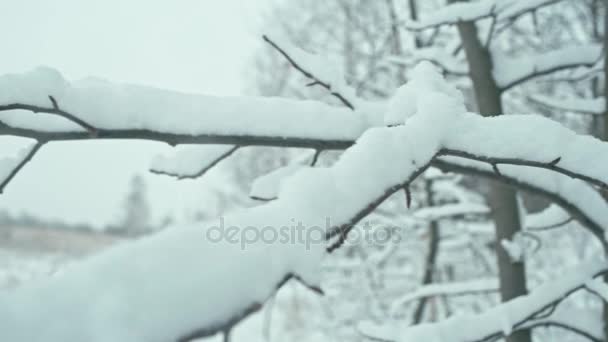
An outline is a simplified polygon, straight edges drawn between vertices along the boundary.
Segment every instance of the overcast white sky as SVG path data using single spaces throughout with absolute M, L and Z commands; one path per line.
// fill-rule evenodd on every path
M 57 69 L 68 79 L 96 76 L 115 81 L 144 84 L 170 89 L 221 95 L 238 95 L 247 84 L 243 71 L 259 41 L 260 15 L 270 0 L 106 0 L 102 1 L 84 0 L 0 0 L 0 73 L 24 71 L 40 65 L 47 65 Z M 25 211 L 46 218 L 58 218 L 68 222 L 89 222 L 99 226 L 117 219 L 129 179 L 136 172 L 145 173 L 149 160 L 160 151 L 167 151 L 170 147 L 153 143 L 97 142 L 49 143 L 6 189 L 5 194 L 0 196 L 0 209 L 8 208 L 13 212 Z M 157 218 L 170 211 L 181 215 L 204 203 L 206 189 L 222 175 L 211 175 L 207 180 L 179 182 L 160 176 L 147 176 L 152 204 Z M 0 153 L 10 153 L 15 144 L 0 139 Z

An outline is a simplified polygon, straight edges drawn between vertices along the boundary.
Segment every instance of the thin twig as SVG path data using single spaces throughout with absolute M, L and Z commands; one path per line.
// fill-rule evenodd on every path
M 45 142 L 38 141 L 28 152 L 24 158 L 19 162 L 15 168 L 11 170 L 7 177 L 0 182 L 0 194 L 2 194 L 5 188 L 17 174 L 27 163 L 31 161 L 34 156 L 45 143 Z
M 328 90 L 330 94 L 340 100 L 344 105 L 354 111 L 354 105 L 341 94 L 333 90 L 330 84 L 325 82 L 321 80 L 311 72 L 305 69 L 301 66 L 284 50 L 277 44 L 267 36 L 263 34 L 263 39 L 276 50 L 296 69 L 305 76 L 313 81 L 310 85 L 319 85 Z

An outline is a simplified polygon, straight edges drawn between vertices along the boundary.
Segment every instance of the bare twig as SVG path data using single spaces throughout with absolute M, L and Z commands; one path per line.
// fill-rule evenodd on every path
M 236 145 L 235 146 L 219 156 L 209 163 L 204 165 L 200 170 L 193 174 L 182 174 L 169 172 L 164 170 L 154 169 L 153 168 L 149 170 L 152 173 L 161 175 L 165 175 L 177 178 L 178 180 L 189 179 L 195 179 L 200 177 L 210 170 L 212 168 L 222 161 L 230 156 L 242 146 Z
M 341 94 L 333 90 L 331 84 L 325 82 L 320 79 L 310 71 L 306 70 L 296 61 L 283 49 L 266 35 L 262 35 L 265 42 L 266 42 L 282 55 L 293 67 L 313 82 L 308 85 L 318 85 L 328 90 L 331 95 L 335 97 L 347 107 L 354 111 L 354 105 Z
M 15 168 L 11 170 L 7 177 L 0 181 L 0 194 L 2 194 L 5 188 L 12 180 L 17 174 L 34 156 L 45 143 L 40 141 L 35 143 L 33 147 L 29 150 L 25 157 L 17 164 Z
M 492 5 L 491 14 L 491 23 L 486 40 L 485 44 L 485 48 L 488 49 L 491 43 L 494 34 L 497 21 L 497 16 L 495 12 L 497 4 L 496 3 Z

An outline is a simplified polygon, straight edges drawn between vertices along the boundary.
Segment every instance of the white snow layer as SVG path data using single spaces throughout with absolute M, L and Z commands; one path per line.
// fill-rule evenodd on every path
M 143 129 L 159 132 L 193 135 L 246 135 L 299 138 L 318 138 L 340 140 L 355 140 L 370 125 L 365 116 L 354 113 L 349 109 L 331 106 L 321 102 L 259 97 L 218 97 L 184 93 L 128 84 L 116 84 L 101 80 L 67 81 L 55 70 L 48 68 L 38 68 L 32 71 L 20 74 L 8 74 L 0 76 L 0 106 L 18 103 L 48 108 L 53 108 L 49 95 L 54 98 L 61 109 L 81 119 L 99 129 Z M 45 131 L 81 131 L 81 128 L 61 118 L 46 118 L 44 127 L 31 115 L 6 115 L 1 113 L 0 120 L 16 127 L 33 128 Z
M 602 46 L 598 44 L 588 44 L 590 45 L 568 46 L 547 52 L 524 56 L 515 58 L 498 54 L 493 54 L 494 64 L 493 74 L 497 84 L 502 88 L 506 89 L 522 82 L 535 75 L 541 75 L 564 69 L 582 66 L 586 66 L 591 67 L 594 63 L 598 61 L 602 53 Z

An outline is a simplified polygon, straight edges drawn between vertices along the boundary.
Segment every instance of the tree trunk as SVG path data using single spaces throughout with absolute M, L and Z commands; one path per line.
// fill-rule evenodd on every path
M 421 284 L 421 286 L 427 285 L 433 283 L 433 275 L 435 272 L 437 259 L 439 251 L 439 242 L 440 237 L 439 224 L 438 220 L 431 220 L 429 227 L 429 244 L 423 272 L 423 278 Z M 424 297 L 419 300 L 414 312 L 412 325 L 416 325 L 422 322 L 424 313 L 428 303 L 433 298 L 429 297 Z M 427 195 L 427 204 L 430 208 L 435 204 L 433 190 L 432 188 L 433 180 L 425 180 L 425 191 Z
M 608 31 L 608 0 L 604 0 L 604 35 L 603 39 L 604 51 L 604 87 L 605 105 L 603 134 L 603 139 L 608 141 L 608 78 L 608 53 L 606 53 L 608 46 L 608 39 L 607 35 Z
M 597 131 L 597 137 L 605 141 L 608 141 L 608 63 L 608 54 L 606 53 L 608 46 L 608 38 L 606 34 L 608 31 L 608 0 L 601 1 L 595 1 L 591 4 L 592 8 L 593 32 L 594 39 L 598 40 L 603 40 L 604 54 L 604 85 L 603 94 L 605 99 L 604 106 L 604 113 L 603 118 L 598 120 L 594 118 L 594 121 L 600 121 L 597 123 L 604 123 L 599 127 L 594 127 L 595 131 Z M 608 302 L 604 301 L 603 304 L 604 340 L 608 340 Z M 602 38 L 598 28 L 601 22 L 600 5 L 603 1 L 604 8 L 604 34 Z M 592 85 L 594 93 L 598 91 L 599 80 L 595 78 Z M 604 244 L 604 258 L 608 259 L 608 251 Z M 604 281 L 608 283 L 608 274 L 604 276 Z M 608 194 L 603 191 L 604 198 L 608 198 Z
M 495 223 L 497 259 L 499 272 L 501 298 L 503 302 L 527 293 L 525 270 L 524 262 L 513 262 L 500 243 L 504 239 L 512 239 L 515 234 L 521 230 L 521 222 L 516 192 L 512 187 L 493 181 L 488 198 Z M 462 22 L 457 25 L 467 59 L 479 110 L 485 116 L 502 115 L 501 92 L 496 83 L 492 73 L 492 60 L 488 49 L 479 41 L 477 29 L 474 22 Z M 530 330 L 523 330 L 514 333 L 507 337 L 507 342 L 531 342 L 531 335 Z

